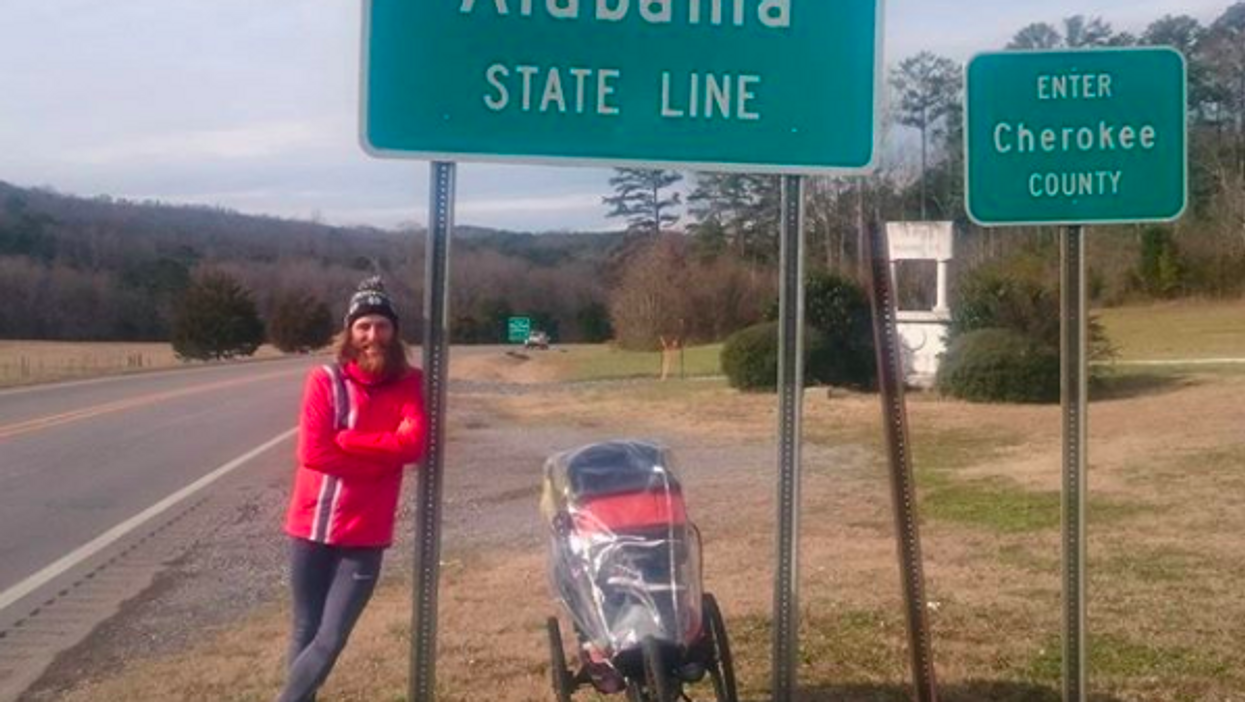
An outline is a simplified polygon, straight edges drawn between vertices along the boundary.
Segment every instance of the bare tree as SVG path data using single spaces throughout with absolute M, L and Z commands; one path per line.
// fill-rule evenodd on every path
M 1212 89 L 1221 105 L 1226 110 L 1235 135 L 1235 150 L 1234 166 L 1237 172 L 1245 175 L 1245 2 L 1238 2 L 1228 8 L 1211 25 L 1204 39 L 1202 57 L 1208 65 Z
M 779 178 L 770 175 L 731 173 L 697 173 L 696 186 L 689 198 L 692 214 L 699 220 L 691 229 L 694 236 L 702 243 L 716 239 L 719 245 L 708 247 L 728 250 L 739 259 L 751 261 L 760 265 L 776 259 L 778 250 L 778 230 L 780 199 Z
M 1062 20 L 1062 33 L 1049 23 L 1033 23 L 1026 26 L 1016 33 L 1006 48 L 1017 50 L 1049 49 L 1060 48 L 1077 48 L 1097 46 L 1124 45 L 1136 42 L 1134 37 L 1126 34 L 1115 34 L 1110 24 L 1098 17 L 1086 17 L 1082 15 L 1073 15 Z
M 1032 23 L 1019 30 L 1007 46 L 1008 49 L 1023 50 L 1035 50 L 1056 48 L 1062 45 L 1063 39 L 1059 32 L 1054 27 L 1047 23 Z
M 1077 48 L 1113 45 L 1117 40 L 1110 24 L 1097 17 L 1086 18 L 1082 15 L 1075 15 L 1064 19 L 1064 44 L 1070 48 Z
M 1206 64 L 1200 57 L 1201 47 L 1206 35 L 1206 30 L 1197 19 L 1186 15 L 1175 16 L 1166 15 L 1149 25 L 1142 35 L 1139 43 L 1151 46 L 1169 46 L 1179 51 L 1186 57 L 1188 68 L 1188 76 L 1189 108 L 1199 120 L 1205 119 L 1205 111 L 1209 98 L 1209 77 Z
M 658 239 L 630 259 L 610 300 L 610 316 L 618 343 L 625 348 L 653 350 L 657 348 L 660 337 L 679 335 L 687 317 L 686 274 L 686 257 L 682 241 L 669 236 Z

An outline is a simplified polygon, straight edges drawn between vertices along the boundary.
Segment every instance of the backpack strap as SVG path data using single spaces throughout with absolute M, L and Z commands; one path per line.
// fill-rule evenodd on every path
M 337 476 L 326 475 L 320 485 L 310 538 L 315 543 L 329 543 L 333 525 L 333 516 L 341 492 L 342 482 Z M 350 421 L 350 404 L 348 391 L 342 370 L 337 363 L 322 366 L 331 381 L 334 424 L 334 428 L 339 430 L 348 428 Z
M 323 366 L 330 379 L 332 386 L 334 429 L 347 429 L 350 410 L 349 396 L 342 371 L 339 365 L 335 363 Z

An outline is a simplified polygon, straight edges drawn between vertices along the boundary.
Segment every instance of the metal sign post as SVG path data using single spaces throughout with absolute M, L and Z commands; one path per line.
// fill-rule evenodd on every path
M 1084 702 L 1087 694 L 1086 606 L 1086 533 L 1087 363 L 1088 330 L 1083 225 L 1176 220 L 1187 205 L 1187 68 L 1183 55 L 1167 46 L 1121 49 L 990 53 L 977 56 L 967 66 L 965 127 L 966 211 L 980 225 L 1052 224 L 1065 226 L 1061 247 L 1061 379 L 1063 451 L 1062 519 L 1063 537 L 1063 701 Z
M 890 468 L 890 478 L 906 619 L 909 635 L 909 650 L 914 685 L 913 698 L 914 702 L 936 702 L 936 687 L 927 614 L 914 480 L 909 447 L 904 388 L 904 369 L 897 327 L 897 311 L 886 230 L 874 219 L 870 225 L 867 253 L 872 295 L 875 344 L 878 362 L 878 379 Z
M 1064 610 L 1063 672 L 1065 702 L 1085 702 L 1087 693 L 1086 606 L 1085 564 L 1086 560 L 1085 517 L 1087 486 L 1087 377 L 1088 311 L 1085 281 L 1086 267 L 1083 232 L 1080 226 L 1068 226 L 1063 233 L 1061 271 L 1061 362 L 1061 384 L 1063 451 L 1063 484 L 1062 495 Z
M 413 634 L 411 643 L 408 699 L 412 702 L 433 702 L 435 695 L 435 676 L 439 578 L 442 476 L 444 460 L 449 327 L 448 322 L 449 257 L 453 223 L 456 166 L 453 162 L 433 162 L 431 170 L 430 222 L 427 235 L 423 346 L 424 398 L 428 420 L 423 459 L 417 482 L 415 573 L 411 627 Z
M 804 269 L 803 202 L 803 180 L 801 176 L 783 176 L 781 192 L 781 219 L 779 357 L 778 375 L 779 401 L 779 454 L 777 564 L 775 576 L 772 681 L 773 702 L 788 702 L 793 698 L 797 679 L 799 626 L 798 585 L 798 555 L 801 422 L 803 390 Z

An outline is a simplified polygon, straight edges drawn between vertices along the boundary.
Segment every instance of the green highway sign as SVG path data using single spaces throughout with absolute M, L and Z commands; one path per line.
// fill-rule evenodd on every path
M 970 218 L 982 225 L 1063 224 L 1090 224 L 1172 220 L 1181 217 L 1187 201 L 1186 66 L 1183 55 L 1169 48 L 1120 49 L 989 53 L 976 56 L 968 64 L 965 125 L 966 203 Z
M 361 118 L 361 143 L 371 155 L 449 161 L 498 161 L 816 174 L 866 171 L 876 159 L 876 119 L 881 92 L 882 0 L 431 0 L 365 0 Z
M 524 317 L 510 317 L 508 320 L 508 341 L 511 343 L 524 343 L 530 335 L 531 327 L 531 322 L 530 318 Z

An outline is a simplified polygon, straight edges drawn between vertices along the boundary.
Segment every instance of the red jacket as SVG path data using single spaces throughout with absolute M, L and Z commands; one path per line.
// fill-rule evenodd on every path
M 285 529 L 289 535 L 325 544 L 355 547 L 384 547 L 391 544 L 404 466 L 416 461 L 422 451 L 426 421 L 422 399 L 422 375 L 418 369 L 395 381 L 381 384 L 352 362 L 340 368 L 335 364 L 312 369 L 307 378 L 301 412 L 296 474 Z M 409 430 L 397 431 L 403 420 L 410 420 Z M 332 377 L 340 372 L 340 385 Z M 339 397 L 339 388 L 344 389 L 345 397 Z

